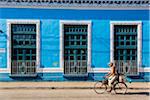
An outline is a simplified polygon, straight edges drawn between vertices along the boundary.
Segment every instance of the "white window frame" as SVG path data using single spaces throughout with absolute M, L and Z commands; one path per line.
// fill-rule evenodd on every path
M 138 73 L 141 71 L 139 69 L 141 68 L 142 60 L 142 21 L 111 21 L 110 24 L 110 62 L 113 62 L 114 60 L 114 25 L 137 25 L 137 32 L 138 30 L 137 35 L 137 61 Z
M 88 47 L 87 49 L 88 51 L 87 66 L 87 76 L 91 69 L 91 21 L 87 20 L 89 21 L 85 20 L 87 21 L 83 20 L 61 20 L 60 23 L 60 66 L 63 71 L 63 75 L 64 73 L 64 53 L 63 55 L 64 49 L 64 42 L 63 44 L 64 38 L 64 24 L 73 25 L 88 25 L 88 35 L 87 33 L 88 37 L 88 45 L 87 43 Z
M 11 24 L 35 24 L 36 26 L 36 55 L 37 53 L 36 58 L 36 73 L 37 71 L 40 67 L 40 21 L 38 20 L 7 20 L 7 68 L 9 72 L 10 76 L 11 76 Z

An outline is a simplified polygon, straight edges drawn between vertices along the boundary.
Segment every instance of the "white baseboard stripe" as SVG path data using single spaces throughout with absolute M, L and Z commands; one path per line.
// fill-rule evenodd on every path
M 142 72 L 150 72 L 150 67 L 146 67 L 148 68 L 140 68 L 139 71 Z
M 37 69 L 37 72 L 40 73 L 53 72 L 51 73 L 58 72 L 63 72 L 63 69 L 61 68 L 41 68 Z
M 0 48 L 0 53 L 5 53 L 6 51 L 6 49 L 4 48 Z
M 91 68 L 89 72 L 92 73 L 106 73 L 110 71 L 110 69 L 108 68 Z
M 10 70 L 7 68 L 0 68 L 0 73 L 10 73 Z
M 49 73 L 47 72 L 51 73 L 55 73 L 58 72 L 63 73 L 63 69 L 61 68 L 38 68 L 37 71 L 39 73 Z M 109 72 L 110 69 L 108 68 L 92 68 L 87 72 L 92 73 L 105 73 Z M 10 73 L 11 71 L 9 69 L 5 68 L 0 68 L 0 73 Z M 140 67 L 139 72 L 150 72 L 150 67 L 145 67 L 147 68 L 141 68 Z

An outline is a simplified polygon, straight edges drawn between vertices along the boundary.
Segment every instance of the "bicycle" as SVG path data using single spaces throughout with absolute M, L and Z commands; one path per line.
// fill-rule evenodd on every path
M 116 94 L 125 94 L 126 93 L 128 88 L 124 80 L 122 79 L 120 82 L 119 77 L 120 77 L 122 76 L 118 74 L 116 79 L 113 83 L 111 88 L 113 89 L 111 90 L 114 90 Z M 97 94 L 101 94 L 107 91 L 108 93 L 107 88 L 108 90 L 108 79 L 107 81 L 105 77 L 103 81 L 99 81 L 94 84 L 94 90 Z

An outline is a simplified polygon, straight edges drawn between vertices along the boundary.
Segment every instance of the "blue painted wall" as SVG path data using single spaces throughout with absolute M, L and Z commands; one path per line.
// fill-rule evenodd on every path
M 7 20 L 3 19 L 4 20 L 0 19 L 0 30 L 4 31 L 2 32 L 5 34 L 0 34 L 0 48 L 5 48 L 3 49 L 7 50 L 7 40 L 6 37 L 7 39 L 6 35 L 3 35 L 6 34 L 6 29 L 7 31 L 6 25 L 6 21 Z M 7 64 L 7 60 L 6 59 L 7 57 L 7 53 L 5 52 L 6 53 L 1 53 L 0 51 L 0 68 L 6 68 Z
M 143 59 L 142 57 L 142 63 L 144 67 L 150 67 L 150 20 L 143 20 L 142 23 L 143 21 L 142 25 L 142 29 L 143 27 L 142 32 L 142 36 L 143 34 L 142 39 L 143 37 L 142 42 L 142 46 L 143 44 L 142 51 L 142 55 Z
M 60 39 L 59 33 L 60 35 L 59 30 L 59 20 L 43 20 L 42 18 L 40 25 L 41 23 L 41 59 L 42 59 L 41 61 L 42 67 L 46 67 L 44 68 L 51 67 L 55 67 L 55 68 L 59 67 L 59 52 L 60 54 L 59 49 L 59 37 Z
M 7 33 L 6 28 L 7 23 L 7 19 L 36 19 L 40 20 L 41 50 L 41 67 L 46 68 L 60 68 L 59 64 L 60 64 L 59 60 L 60 52 L 59 44 L 60 32 L 59 28 L 60 26 L 60 20 L 91 20 L 92 24 L 92 67 L 97 68 L 108 68 L 107 63 L 109 62 L 110 58 L 110 21 L 142 21 L 142 39 L 142 46 L 143 44 L 142 51 L 142 55 L 143 67 L 150 67 L 150 38 L 149 29 L 150 25 L 149 16 L 149 11 L 147 10 L 72 10 L 41 9 L 28 9 L 5 8 L 0 8 L 0 28 L 4 33 L 4 34 L 0 34 L 0 48 L 5 48 L 7 51 L 7 38 L 9 38 L 5 35 L 3 35 Z M 44 81 L 45 80 L 67 80 L 67 79 L 63 77 L 62 73 L 56 73 L 52 75 L 49 75 L 52 73 L 39 74 L 39 77 L 42 77 Z M 0 53 L 0 68 L 6 68 L 7 66 L 7 53 Z M 88 80 L 96 79 L 94 80 L 101 79 L 104 73 L 98 74 L 94 74 L 90 73 Z M 0 80 L 6 79 L 11 80 L 12 80 L 9 76 L 8 74 L 0 74 Z M 18 12 L 19 13 L 14 13 L 14 12 Z M 144 74 L 147 75 L 149 74 Z
M 100 19 L 117 20 L 148 20 L 149 18 L 148 13 L 149 15 L 149 11 L 147 10 L 76 10 L 54 9 L 30 9 L 24 8 L 20 9 L 14 8 L 0 8 L 1 18 L 14 19 L 18 18 L 20 19 L 24 18 L 37 19 Z M 17 13 L 15 12 L 19 12 L 19 14 Z

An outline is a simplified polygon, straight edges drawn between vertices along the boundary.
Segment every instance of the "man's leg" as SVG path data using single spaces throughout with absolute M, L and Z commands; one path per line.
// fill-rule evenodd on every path
M 113 84 L 116 79 L 116 76 L 115 76 L 110 79 L 109 80 L 109 84 L 108 84 L 110 88 L 111 89 L 107 92 L 111 92 L 113 87 Z
M 111 89 L 106 92 L 111 92 L 112 88 L 112 84 L 111 83 L 112 79 L 110 77 L 108 80 L 108 87 Z

